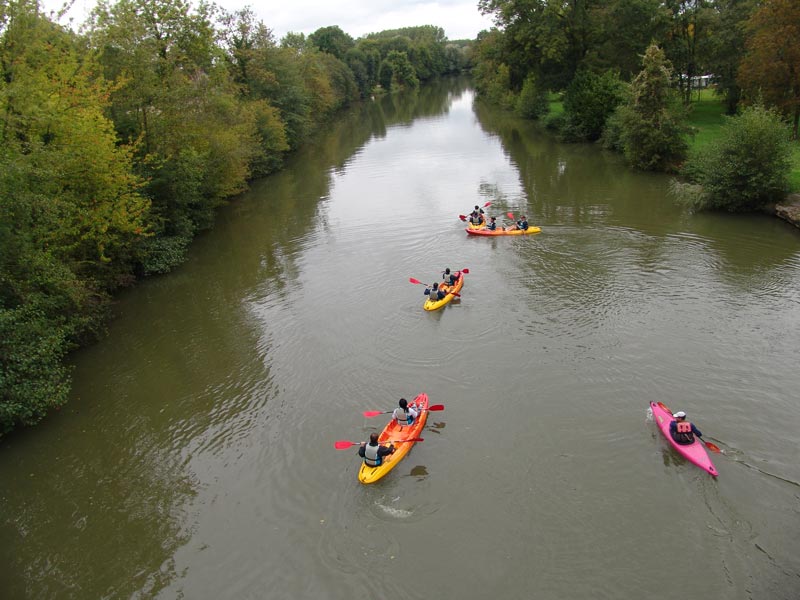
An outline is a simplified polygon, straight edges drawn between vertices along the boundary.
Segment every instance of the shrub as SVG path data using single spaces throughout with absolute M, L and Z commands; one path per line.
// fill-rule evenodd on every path
M 781 200 L 789 190 L 788 174 L 791 168 L 790 160 L 791 156 L 790 132 L 777 112 L 756 105 L 745 109 L 739 117 L 728 117 L 718 140 L 700 150 L 688 160 L 683 170 L 684 175 L 691 181 L 699 185 L 701 189 L 688 193 L 687 187 L 675 186 L 683 202 L 697 209 L 721 209 L 733 212 L 749 211 L 759 209 L 769 203 Z
M 537 119 L 546 114 L 549 110 L 549 100 L 546 90 L 541 89 L 537 84 L 535 75 L 531 74 L 526 77 L 521 91 L 516 102 L 516 110 L 519 115 L 525 118 L 533 119 Z
M 599 76 L 589 71 L 583 70 L 577 73 L 568 87 L 564 99 L 564 110 L 566 114 L 566 121 L 564 125 L 563 138 L 569 141 L 595 141 L 600 138 L 604 126 L 609 116 L 621 102 L 623 97 L 623 85 L 616 73 L 608 71 Z

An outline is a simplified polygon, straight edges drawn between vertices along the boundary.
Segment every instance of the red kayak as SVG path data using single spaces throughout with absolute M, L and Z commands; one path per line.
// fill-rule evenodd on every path
M 672 437 L 669 430 L 670 423 L 675 420 L 668 408 L 661 403 L 651 402 L 650 405 L 654 418 L 662 433 L 676 450 L 683 456 L 692 463 L 716 477 L 718 473 L 709 456 L 703 444 L 696 435 L 693 444 L 678 444 Z

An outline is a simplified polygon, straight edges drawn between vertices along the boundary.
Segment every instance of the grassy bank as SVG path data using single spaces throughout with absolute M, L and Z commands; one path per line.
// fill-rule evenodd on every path
M 707 89 L 700 91 L 692 105 L 692 109 L 689 118 L 689 123 L 696 131 L 689 141 L 690 150 L 699 149 L 713 142 L 719 138 L 721 128 L 725 122 L 724 109 L 721 98 L 713 94 L 713 90 Z M 800 141 L 794 141 L 791 162 L 792 166 L 789 174 L 790 192 L 800 193 Z M 559 94 L 550 94 L 550 114 L 555 115 L 563 113 L 563 103 Z
M 698 99 L 692 102 L 692 110 L 689 117 L 689 124 L 696 130 L 696 134 L 689 141 L 690 150 L 699 149 L 713 142 L 719 138 L 721 127 L 725 122 L 724 109 L 721 98 L 714 95 L 712 90 L 708 89 L 700 92 Z M 791 161 L 792 166 L 789 174 L 790 190 L 796 193 L 800 193 L 800 142 L 796 141 L 793 144 L 793 151 Z

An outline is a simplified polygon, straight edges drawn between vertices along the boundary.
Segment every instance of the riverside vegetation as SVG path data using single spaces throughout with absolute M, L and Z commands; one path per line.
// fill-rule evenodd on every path
M 469 65 L 469 41 L 449 42 L 440 27 L 422 26 L 374 33 L 355 40 L 336 26 L 321 28 L 310 35 L 288 34 L 279 43 L 249 9 L 231 13 L 203 2 L 195 9 L 181 0 L 123 0 L 98 3 L 79 34 L 58 24 L 56 16 L 45 16 L 37 0 L 0 3 L 0 306 L 0 436 L 20 425 L 31 425 L 67 400 L 71 377 L 64 360 L 69 351 L 102 335 L 113 292 L 143 276 L 164 273 L 182 262 L 193 236 L 212 226 L 216 208 L 245 189 L 249 181 L 280 169 L 287 154 L 297 149 L 341 109 L 370 95 L 412 88 L 433 77 L 462 71 Z

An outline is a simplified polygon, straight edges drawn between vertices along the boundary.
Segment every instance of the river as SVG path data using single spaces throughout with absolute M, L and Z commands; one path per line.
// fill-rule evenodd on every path
M 619 158 L 590 145 L 562 145 L 537 126 L 478 103 L 467 79 L 428 85 L 416 94 L 378 98 L 348 112 L 276 175 L 263 179 L 221 211 L 216 227 L 195 241 L 188 262 L 171 274 L 148 280 L 120 295 L 106 339 L 73 355 L 74 385 L 70 403 L 41 424 L 0 441 L 0 598 L 313 599 L 656 599 L 796 600 L 800 589 L 800 413 L 798 409 L 800 330 L 800 232 L 776 217 L 689 213 L 667 195 L 669 176 L 628 171 Z M 385 416 L 364 418 L 363 410 L 389 410 L 422 391 L 445 410 L 431 413 L 421 441 L 387 478 L 367 487 L 357 482 L 357 451 L 333 449 L 336 440 L 360 441 L 386 424 Z M 676 455 L 648 415 L 649 399 L 683 411 L 723 453 L 712 455 L 720 476 L 715 479 Z M 543 232 L 527 237 L 477 238 L 466 235 L 458 216 L 487 201 L 489 215 L 523 214 Z M 436 281 L 445 267 L 470 269 L 460 298 L 434 314 L 422 311 L 423 287 L 408 280 Z

